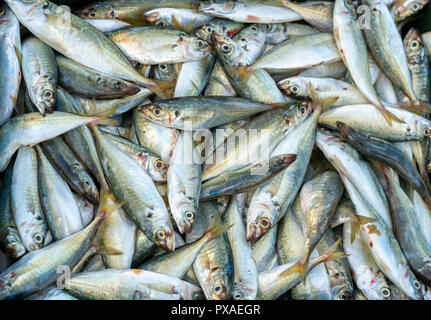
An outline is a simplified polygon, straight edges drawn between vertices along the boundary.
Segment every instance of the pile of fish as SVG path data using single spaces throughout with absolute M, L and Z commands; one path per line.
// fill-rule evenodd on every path
M 62 300 L 91 299 L 123 300 L 256 299 L 384 300 L 391 299 L 431 299 L 431 247 L 430 78 L 431 32 L 422 34 L 414 28 L 401 28 L 421 15 L 429 0 L 349 0 L 292 2 L 288 0 L 108 0 L 73 9 L 44 0 L 4 0 L 0 4 L 0 299 Z

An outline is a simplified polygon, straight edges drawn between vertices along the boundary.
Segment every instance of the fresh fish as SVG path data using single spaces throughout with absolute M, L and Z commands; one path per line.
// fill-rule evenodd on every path
M 115 31 L 109 34 L 109 39 L 113 41 L 122 51 L 128 59 L 146 65 L 178 63 L 202 59 L 211 53 L 211 46 L 203 40 L 198 37 L 179 30 L 151 26 L 149 27 L 138 27 Z
M 168 165 L 164 162 L 156 155 L 147 149 L 124 138 L 105 132 L 101 131 L 102 135 L 109 140 L 114 144 L 120 149 L 136 160 L 139 165 L 145 169 L 145 170 L 153 180 L 159 182 L 163 182 L 167 180 L 167 175 Z
M 395 0 L 392 5 L 391 8 L 391 12 L 394 18 L 395 22 L 399 23 L 399 22 L 403 21 L 422 10 L 422 8 L 428 4 L 430 2 L 427 0 Z
M 141 114 L 149 120 L 165 127 L 186 130 L 208 129 L 212 128 L 266 111 L 287 106 L 291 103 L 281 103 L 267 104 L 257 103 L 250 100 L 237 97 L 193 97 L 184 97 L 167 100 L 160 100 L 153 103 L 140 107 L 137 112 Z M 190 124 L 190 129 L 187 128 Z
M 12 211 L 11 202 L 11 188 L 13 168 L 13 163 L 11 163 L 5 174 L 3 179 L 3 183 L 0 190 L 0 246 L 5 253 L 12 258 L 17 259 L 24 255 L 27 252 L 23 244 L 19 235 L 18 231 Z
M 118 30 L 130 26 L 130 24 L 125 22 L 113 19 L 84 19 L 84 21 L 91 25 L 100 31 L 104 33 L 106 33 Z
M 212 43 L 212 34 L 213 32 L 224 35 L 231 38 L 241 31 L 245 24 L 229 20 L 221 19 L 216 19 L 195 29 L 194 33 L 199 37 L 209 43 Z
M 232 288 L 232 296 L 234 300 L 254 300 L 256 297 L 258 289 L 258 273 L 256 264 L 254 260 L 250 243 L 247 239 L 245 226 L 243 222 L 243 219 L 239 210 L 236 196 L 233 196 L 225 214 L 225 218 L 226 224 L 234 226 L 226 232 L 227 234 L 231 245 L 234 263 L 234 280 Z
M 0 127 L 0 172 L 4 171 L 11 158 L 20 146 L 31 146 L 53 138 L 82 125 L 104 121 L 106 115 L 84 116 L 62 112 L 54 112 L 43 116 L 37 113 L 30 113 L 21 115 L 13 118 Z M 113 113 L 110 110 L 109 114 Z
M 23 53 L 22 63 L 23 75 L 30 98 L 39 112 L 43 115 L 47 113 L 52 113 L 54 109 L 54 104 L 56 99 L 57 73 L 57 65 L 54 52 L 50 47 L 35 37 L 29 37 L 22 43 L 22 55 Z
M 11 185 L 11 206 L 14 218 L 20 238 L 23 244 L 28 251 L 34 251 L 42 248 L 51 241 L 51 235 L 47 227 L 39 196 L 38 175 L 38 166 L 36 153 L 33 148 L 21 147 L 16 158 L 13 170 Z
M 61 86 L 72 93 L 84 96 L 91 99 L 97 99 L 101 100 L 106 99 L 111 99 L 122 98 L 126 96 L 134 95 L 140 91 L 137 86 L 124 80 L 97 72 L 89 68 L 79 64 L 61 55 L 57 55 L 56 59 L 58 66 L 58 81 Z
M 146 20 L 152 25 L 164 27 L 173 27 L 176 29 L 182 29 L 186 31 L 186 29 L 192 30 L 198 27 L 211 21 L 215 18 L 209 15 L 199 14 L 194 12 L 190 9 L 178 8 L 157 8 L 144 13 Z
M 55 240 L 60 240 L 83 229 L 84 228 L 80 211 L 78 206 L 69 187 L 44 154 L 39 145 L 34 147 L 37 154 L 38 170 L 38 177 L 40 201 L 48 227 L 52 234 Z
M 286 22 L 288 23 L 273 23 L 267 25 L 266 34 L 266 38 L 265 40 L 267 44 L 275 45 L 280 43 L 288 39 L 311 34 L 320 33 L 320 30 L 305 24 Z
M 206 181 L 202 184 L 202 188 L 200 196 L 201 200 L 213 199 L 221 196 L 232 195 L 251 190 L 271 178 L 281 170 L 292 164 L 296 159 L 296 154 L 291 154 L 289 155 L 281 155 L 273 157 L 269 159 L 266 173 L 260 174 L 259 170 L 264 170 L 266 164 L 261 162 L 257 162 L 234 171 L 225 172 L 214 178 Z
M 74 275 L 67 281 L 68 287 L 67 291 L 80 298 L 94 300 L 196 300 L 202 298 L 202 290 L 198 287 L 192 284 L 174 277 L 169 276 L 154 272 L 136 269 L 109 269 L 105 270 L 92 272 L 87 272 Z
M 172 215 L 181 234 L 189 233 L 193 227 L 195 218 L 198 212 L 198 208 L 202 181 L 202 168 L 200 163 L 196 162 L 195 149 L 193 148 L 192 133 L 189 131 L 184 131 L 176 144 L 173 155 L 169 164 L 167 175 L 169 205 Z
M 366 156 L 380 161 L 387 164 L 392 168 L 406 181 L 414 188 L 429 205 L 431 208 L 431 199 L 424 181 L 407 155 L 392 144 L 382 139 L 373 138 L 363 134 L 351 128 L 340 122 L 338 123 L 338 127 L 344 138 L 362 154 Z
M 132 65 L 116 46 L 102 33 L 92 26 L 68 11 L 64 8 L 56 5 L 49 1 L 26 2 L 24 1 L 7 0 L 6 2 L 17 17 L 24 26 L 37 37 L 55 50 L 78 63 L 102 73 L 115 77 L 130 81 L 135 82 L 152 90 L 162 97 L 166 97 L 170 95 L 169 90 L 169 84 L 163 83 L 159 83 L 155 81 L 144 77 L 135 70 Z
M 194 9 L 198 12 L 208 14 L 217 17 L 245 23 L 275 23 L 288 22 L 302 20 L 301 16 L 292 10 L 284 7 L 276 0 L 263 1 L 251 0 L 230 0 L 222 1 L 206 0 L 204 1 L 196 1 L 194 4 Z
M 97 148 L 107 180 L 111 187 L 117 199 L 122 202 L 124 201 L 124 210 L 137 226 L 140 229 L 153 241 L 159 246 L 168 251 L 174 251 L 174 235 L 168 212 L 164 202 L 150 177 L 140 165 L 101 134 L 94 125 L 92 128 Z
M 19 89 L 22 77 L 20 65 L 22 57 L 21 48 L 20 27 L 18 19 L 5 3 L 1 3 L 0 6 L 0 67 L 2 71 L 0 74 L 0 126 L 7 122 L 11 116 L 14 109 L 17 103 Z
M 88 171 L 88 170 L 76 157 L 72 151 L 61 137 L 57 137 L 40 144 L 45 154 L 52 164 L 53 164 L 57 171 L 75 192 L 84 197 L 91 203 L 96 204 L 99 200 L 99 192 L 95 182 Z

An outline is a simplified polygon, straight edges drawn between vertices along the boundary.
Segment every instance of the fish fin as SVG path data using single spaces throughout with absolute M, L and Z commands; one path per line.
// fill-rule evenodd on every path
M 251 66 L 241 66 L 237 68 L 237 73 L 241 79 L 241 80 L 243 83 L 247 83 L 250 77 L 254 71 L 252 68 L 253 65 L 249 65 Z
M 321 99 L 319 95 L 317 90 L 314 88 L 313 84 L 309 83 L 308 87 L 313 104 L 313 110 L 318 112 L 322 112 L 325 111 L 337 101 L 339 97 L 337 96 L 330 96 L 324 99 Z
M 101 189 L 101 195 L 99 205 L 97 211 L 95 220 L 100 220 L 100 222 L 102 221 L 108 216 L 112 214 L 123 206 L 125 202 L 118 202 L 114 201 L 115 197 L 110 191 L 107 191 L 103 189 Z M 110 204 L 108 203 L 113 202 L 115 203 Z
M 342 239 L 340 238 L 329 248 L 318 258 L 322 262 L 326 262 L 344 258 L 348 256 L 349 255 L 343 252 L 337 251 L 337 249 L 340 244 Z
M 18 61 L 20 66 L 22 66 L 22 53 L 14 44 L 14 48 Z
M 196 24 L 197 18 L 193 18 L 193 20 L 189 22 L 189 23 L 185 25 L 183 29 L 185 32 L 192 33 L 194 29 Z
M 288 8 L 294 11 L 297 11 L 294 9 L 298 9 L 298 7 L 301 7 L 295 3 L 292 2 L 288 0 L 282 0 L 280 1 L 283 6 Z
M 96 248 L 93 246 L 91 246 L 84 254 L 79 261 L 73 268 L 71 272 L 72 274 L 74 273 L 78 273 L 81 271 L 82 267 L 86 261 L 96 253 Z
M 396 121 L 397 122 L 404 123 L 404 120 L 403 120 L 399 118 L 395 115 L 387 110 L 383 105 L 379 105 L 381 106 L 376 106 L 376 107 L 381 113 L 385 119 L 387 123 L 391 126 L 392 126 L 392 120 Z
M 154 92 L 159 98 L 164 99 L 169 99 L 173 97 L 176 84 L 176 81 L 170 81 L 154 80 L 150 80 L 155 84 L 148 84 L 144 85 L 146 88 Z
M 175 29 L 179 30 L 183 30 L 183 29 L 180 22 L 175 16 L 174 14 L 171 15 L 172 23 L 172 28 Z
M 96 119 L 94 120 L 87 125 L 98 125 L 96 124 L 103 125 L 108 125 L 117 126 L 117 122 L 113 119 L 108 118 L 115 114 L 120 107 L 116 106 L 108 110 L 100 112 L 89 116 L 93 117 Z M 83 116 L 87 116 L 88 117 L 89 115 L 86 114 L 82 112 L 81 112 L 77 114 L 79 114 Z
M 398 107 L 402 109 L 421 116 L 423 112 L 430 112 L 431 110 L 431 105 L 426 102 L 418 100 L 417 100 L 413 102 L 400 102 L 398 103 Z
M 300 263 L 299 261 L 284 271 L 278 276 L 281 277 L 288 277 L 296 273 L 299 273 L 300 271 Z

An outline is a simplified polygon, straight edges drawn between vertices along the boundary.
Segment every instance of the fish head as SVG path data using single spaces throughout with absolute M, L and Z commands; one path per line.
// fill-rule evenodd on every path
M 34 91 L 35 91 L 34 98 L 35 96 L 35 105 L 42 115 L 44 115 L 47 113 L 52 113 L 54 110 L 54 106 L 56 99 L 56 91 L 52 83 L 45 83 L 41 85 L 36 87 Z
M 265 235 L 270 228 L 274 225 L 275 221 L 275 216 L 274 212 L 278 212 L 279 206 L 273 203 L 273 201 L 261 201 L 257 203 L 252 202 L 248 210 L 249 214 L 247 218 L 247 241 L 258 241 L 261 237 Z
M 44 247 L 46 235 L 47 231 L 44 219 L 41 213 L 35 210 L 36 211 L 29 211 L 25 213 L 25 220 L 21 221 L 19 227 L 20 234 L 20 238 L 22 242 L 25 246 L 28 251 L 32 251 L 40 249 Z
M 179 109 L 174 106 L 168 102 L 164 103 L 163 101 L 158 101 L 153 103 L 147 104 L 139 107 L 137 112 L 147 119 L 158 124 L 166 126 L 170 126 L 175 123 L 178 124 L 184 122 L 183 116 Z
M 391 7 L 392 14 L 394 17 L 395 22 L 400 22 L 413 15 L 419 12 L 428 2 L 429 1 L 421 0 L 408 0 L 406 1 L 394 1 L 392 8 Z
M 222 267 L 214 267 L 210 270 L 210 274 L 206 281 L 207 281 L 207 298 L 213 300 L 226 300 L 230 298 L 231 288 L 231 282 L 232 274 L 228 268 Z
M 420 269 L 420 274 L 421 276 L 429 281 L 431 281 L 431 261 L 427 261 L 423 263 Z
M 192 57 L 196 59 L 200 59 L 205 57 L 209 55 L 212 51 L 213 50 L 211 45 L 207 42 L 196 36 L 191 36 L 188 41 L 189 45 L 187 47 L 187 51 L 190 57 Z
M 79 9 L 74 12 L 78 17 L 85 19 L 112 19 L 116 18 L 115 10 L 109 4 L 101 3 L 100 4 L 96 4 L 87 6 L 83 8 Z
M 194 34 L 200 38 L 204 40 L 209 43 L 212 43 L 212 39 L 211 36 L 213 31 L 217 32 L 222 33 L 222 25 L 218 24 L 215 24 L 210 22 L 202 25 L 198 27 L 194 30 Z
M 7 243 L 6 250 L 6 254 L 11 257 L 15 259 L 19 258 L 25 254 L 26 250 L 21 241 L 19 238 L 18 234 L 10 232 L 7 236 L 6 239 L 5 243 Z
M 234 11 L 236 6 L 236 1 L 228 0 L 207 0 L 203 1 L 195 1 L 193 4 L 193 9 L 196 13 L 197 12 L 205 13 L 213 15 L 224 15 L 235 12 Z
M 167 175 L 168 165 L 162 160 L 159 157 L 155 156 L 151 156 L 145 155 L 142 153 L 140 153 L 139 161 L 144 168 L 143 164 L 144 160 L 146 163 L 145 167 L 146 167 L 149 174 L 151 178 L 155 181 L 159 181 L 161 182 L 166 181 L 167 177 Z
M 175 249 L 175 236 L 174 232 L 172 228 L 164 227 L 160 227 L 155 230 L 153 234 L 153 238 L 154 238 L 156 244 L 164 250 L 168 252 L 173 252 Z
M 401 275 L 399 280 L 400 284 L 400 289 L 406 294 L 410 297 L 412 297 L 417 300 L 423 300 L 423 297 L 421 289 L 421 285 L 414 275 L 411 270 L 406 267 L 405 270 L 404 274 Z
M 98 189 L 94 181 L 89 174 L 89 173 L 83 170 L 78 170 L 77 175 L 79 176 L 79 180 L 81 183 L 81 191 L 85 198 L 93 204 L 94 204 L 98 203 L 99 199 L 99 194 Z
M 416 131 L 422 139 L 429 139 L 431 136 L 431 122 L 426 119 L 422 119 L 415 121 L 415 123 L 414 123 Z
M 350 15 L 356 20 L 358 16 L 357 15 L 357 7 L 356 3 L 352 0 L 343 0 L 341 3 L 340 1 L 340 5 L 344 6 L 343 10 L 342 12 L 346 14 Z
M 8 24 L 11 20 L 13 16 L 13 14 L 12 12 L 5 3 L 0 3 L 0 26 Z
M 308 98 L 309 96 L 308 88 L 308 84 L 303 78 L 297 77 L 293 77 L 280 81 L 278 84 L 280 88 L 284 91 L 286 95 L 293 97 L 304 98 Z
M 232 66 L 238 66 L 240 61 L 243 56 L 243 52 L 241 49 L 240 45 L 227 36 L 213 31 L 212 36 L 212 42 L 214 46 L 216 52 L 219 57 L 226 63 Z
M 256 295 L 256 291 L 251 288 L 244 283 L 243 283 L 242 279 L 237 280 L 239 281 L 233 283 L 232 292 L 232 298 L 235 300 L 251 300 L 255 299 Z
M 348 281 L 344 281 L 346 282 L 341 283 L 333 288 L 332 287 L 333 295 L 333 299 L 336 300 L 349 300 L 352 298 L 353 294 L 353 289 Z
M 153 66 L 153 71 L 152 69 L 155 78 L 158 80 L 169 80 L 171 76 L 175 74 L 175 69 L 173 65 L 165 64 L 161 64 Z
M 266 36 L 266 31 L 264 26 L 260 24 L 251 24 L 245 28 L 239 33 L 235 39 L 241 46 L 243 50 L 250 51 L 256 50 L 256 46 L 259 50 L 259 54 L 263 50 Z
M 97 84 L 103 89 L 116 91 L 120 90 L 126 95 L 132 95 L 136 94 L 141 90 L 137 86 L 133 84 L 120 79 L 113 79 L 109 77 L 102 77 L 98 79 Z
M 405 50 L 407 57 L 408 61 L 409 60 L 414 57 L 421 56 L 425 57 L 426 55 L 425 49 L 424 46 L 423 41 L 417 29 L 413 28 L 411 28 L 405 37 L 403 41 Z
M 18 16 L 26 16 L 26 20 L 27 19 L 32 16 L 37 17 L 42 16 L 40 15 L 45 15 L 46 11 L 52 10 L 52 6 L 56 6 L 55 5 L 46 0 L 14 0 L 9 2 L 9 6 L 13 8 L 13 12 Z
M 195 222 L 196 214 L 197 210 L 196 207 L 195 202 L 192 198 L 186 197 L 182 197 L 181 201 L 176 202 L 177 206 L 176 211 L 177 209 L 177 214 L 173 215 L 177 217 L 175 220 L 178 228 L 181 234 L 190 233 L 192 229 Z

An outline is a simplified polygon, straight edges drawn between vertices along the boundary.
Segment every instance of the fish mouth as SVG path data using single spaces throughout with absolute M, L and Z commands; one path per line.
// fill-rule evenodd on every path
M 175 250 L 175 235 L 172 229 L 169 233 L 168 231 L 168 233 L 163 230 L 159 230 L 156 234 L 155 241 L 158 246 L 167 252 L 174 252 Z M 156 235 L 160 233 L 164 233 L 165 236 L 161 237 Z

